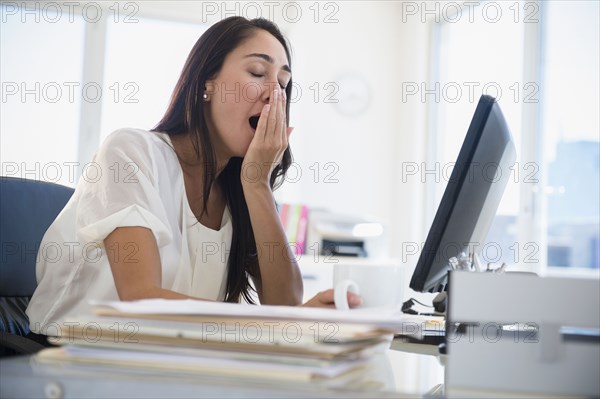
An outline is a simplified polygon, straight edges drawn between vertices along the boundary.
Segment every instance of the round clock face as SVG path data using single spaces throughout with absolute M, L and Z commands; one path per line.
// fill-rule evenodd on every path
M 342 76 L 337 80 L 338 90 L 336 97 L 339 101 L 335 104 L 337 110 L 341 113 L 348 116 L 354 116 L 359 115 L 365 111 L 368 107 L 370 102 L 370 88 L 365 78 L 360 75 L 354 73 Z

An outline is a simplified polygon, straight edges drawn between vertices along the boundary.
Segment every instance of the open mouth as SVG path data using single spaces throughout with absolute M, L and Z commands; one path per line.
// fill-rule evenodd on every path
M 253 130 L 256 130 L 259 119 L 260 113 L 259 115 L 251 116 L 249 119 L 249 123 Z

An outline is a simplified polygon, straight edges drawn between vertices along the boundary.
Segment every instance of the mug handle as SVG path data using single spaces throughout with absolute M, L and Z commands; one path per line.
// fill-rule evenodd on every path
M 347 279 L 341 281 L 337 283 L 334 289 L 334 302 L 337 309 L 344 310 L 349 310 L 349 306 L 347 298 L 347 292 L 350 291 L 357 294 L 360 294 L 358 284 L 352 280 Z

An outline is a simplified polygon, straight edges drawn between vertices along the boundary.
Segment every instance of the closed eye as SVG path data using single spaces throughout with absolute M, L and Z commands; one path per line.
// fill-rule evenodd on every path
M 254 77 L 261 78 L 265 76 L 264 74 L 259 74 L 250 72 L 250 74 Z M 286 86 L 280 83 L 279 82 L 280 87 L 285 90 L 286 88 Z

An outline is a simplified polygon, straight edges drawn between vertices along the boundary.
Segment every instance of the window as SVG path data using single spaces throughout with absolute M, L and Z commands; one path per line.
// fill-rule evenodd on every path
M 548 266 L 587 268 L 600 268 L 599 240 L 600 232 L 600 165 L 599 80 L 600 62 L 599 23 L 600 7 L 598 2 L 583 1 L 579 2 L 544 2 L 545 24 L 543 46 L 544 61 L 542 65 L 542 117 L 543 163 L 546 173 L 544 194 L 547 202 L 545 211 Z
M 432 111 L 434 123 L 428 168 L 435 171 L 435 183 L 428 179 L 428 187 L 434 198 L 428 206 L 430 223 L 441 199 L 457 156 L 469 126 L 471 119 L 481 95 L 486 94 L 496 97 L 506 118 L 517 148 L 517 161 L 512 170 L 500 172 L 512 174 L 486 242 L 477 244 L 485 262 L 515 264 L 524 251 L 536 252 L 528 244 L 519 242 L 517 233 L 520 192 L 518 173 L 526 164 L 520 156 L 521 121 L 522 115 L 521 103 L 528 96 L 535 94 L 535 87 L 523 81 L 523 22 L 515 18 L 513 3 L 495 2 L 493 8 L 481 4 L 471 10 L 471 18 L 466 10 L 455 16 L 449 16 L 434 26 L 434 37 L 438 39 L 434 46 L 437 50 L 436 70 L 429 88 L 432 94 L 427 94 L 424 100 L 435 101 Z
M 131 127 L 150 129 L 159 122 L 166 110 L 173 90 L 189 53 L 197 40 L 205 30 L 206 26 L 180 23 L 142 18 L 136 18 L 138 23 L 110 23 L 107 28 L 106 49 L 106 58 L 104 70 L 104 86 L 111 95 L 103 96 L 102 109 L 101 134 L 102 138 L 118 128 Z
M 61 3 L 10 4 L 1 6 L 2 16 L 0 43 L 2 95 L 0 126 L 0 143 L 1 175 L 53 182 L 74 187 L 82 171 L 101 142 L 110 132 L 123 127 L 151 128 L 158 122 L 166 110 L 171 94 L 191 48 L 208 26 L 204 25 L 145 18 L 137 14 L 138 8 L 129 3 L 124 5 L 117 17 L 115 4 L 109 3 L 97 14 L 101 3 L 95 3 L 82 9 Z
M 522 2 L 484 2 L 473 8 L 472 18 L 449 18 L 434 25 L 433 46 L 437 68 L 432 75 L 434 84 L 439 84 L 440 100 L 432 109 L 432 138 L 429 151 L 430 158 L 441 161 L 441 168 L 456 157 L 480 94 L 489 94 L 498 98 L 516 142 L 518 157 L 498 212 L 486 241 L 481 249 L 485 261 L 519 264 L 520 268 L 542 272 L 548 267 L 599 268 L 600 187 L 599 67 L 599 3 L 584 1 Z M 443 180 L 428 187 L 438 204 L 445 187 L 444 173 L 439 173 Z M 526 225 L 532 220 L 526 218 L 523 209 L 540 207 L 529 215 L 541 229 L 528 229 Z M 536 121 L 533 131 L 522 121 Z M 472 97 L 467 96 L 469 85 L 475 85 Z M 534 52 L 543 56 L 527 58 Z M 501 13 L 492 12 L 500 6 Z M 535 77 L 527 82 L 525 76 Z
M 0 27 L 0 68 L 2 100 L 0 107 L 0 157 L 2 165 L 1 175 L 47 181 L 73 186 L 76 182 L 74 163 L 77 159 L 79 111 L 82 99 L 82 72 L 85 24 L 81 16 L 73 15 L 72 20 L 50 8 L 43 12 L 26 13 L 14 6 L 1 6 L 2 20 Z

